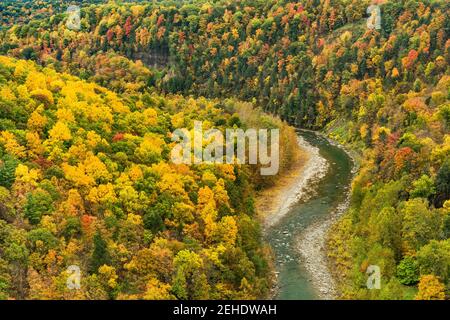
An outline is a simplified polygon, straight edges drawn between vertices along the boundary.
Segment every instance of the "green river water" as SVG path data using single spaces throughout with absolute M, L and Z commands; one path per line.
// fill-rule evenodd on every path
M 266 238 L 273 250 L 276 260 L 276 267 L 278 274 L 278 293 L 275 299 L 288 300 L 312 300 L 319 299 L 317 291 L 313 286 L 298 251 L 298 239 L 300 234 L 309 226 L 328 217 L 337 207 L 346 200 L 352 177 L 353 162 L 344 150 L 330 143 L 326 138 L 309 131 L 300 131 L 299 133 L 306 141 L 320 150 L 320 155 L 327 160 L 329 166 L 326 175 L 318 181 L 312 197 L 307 200 L 299 200 L 292 208 L 278 223 L 267 230 Z

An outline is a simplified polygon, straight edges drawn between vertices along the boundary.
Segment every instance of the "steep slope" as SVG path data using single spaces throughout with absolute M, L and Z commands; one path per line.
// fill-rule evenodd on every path
M 51 69 L 39 67 L 32 62 L 0 56 L 0 298 L 55 299 L 104 299 L 109 298 L 132 299 L 198 299 L 202 298 L 237 299 L 264 297 L 268 288 L 266 252 L 261 243 L 259 226 L 253 206 L 254 185 L 266 184 L 247 166 L 219 165 L 174 165 L 169 160 L 173 144 L 169 133 L 178 128 L 192 129 L 193 121 L 204 120 L 204 126 L 221 129 L 231 125 L 242 125 L 233 110 L 252 110 L 248 104 L 231 101 L 215 101 L 174 96 L 168 97 L 147 94 L 122 97 L 100 86 Z M 65 283 L 71 274 L 69 266 L 74 266 L 81 271 L 81 290 L 70 290 Z M 282 135 L 295 137 L 295 132 L 277 120 L 264 115 L 264 121 L 282 129 Z M 284 150 L 295 153 L 297 149 L 287 146 Z

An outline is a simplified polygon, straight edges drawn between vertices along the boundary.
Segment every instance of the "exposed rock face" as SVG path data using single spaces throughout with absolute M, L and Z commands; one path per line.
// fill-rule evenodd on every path
M 152 49 L 147 51 L 136 52 L 132 54 L 131 59 L 135 60 L 141 60 L 145 65 L 156 69 L 160 69 L 164 68 L 168 65 L 169 61 L 169 53 L 168 49 L 162 49 L 156 50 Z

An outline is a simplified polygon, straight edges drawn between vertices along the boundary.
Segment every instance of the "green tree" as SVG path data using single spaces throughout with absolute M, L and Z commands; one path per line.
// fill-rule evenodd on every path
M 17 160 L 8 155 L 9 156 L 4 156 L 0 162 L 0 186 L 2 186 L 6 188 L 10 188 L 14 182 L 15 178 L 15 172 L 16 168 L 19 163 Z
M 411 197 L 414 198 L 428 198 L 433 195 L 435 194 L 436 190 L 434 185 L 434 181 L 428 176 L 424 174 L 421 178 L 413 182 L 413 186 L 414 188 L 411 192 Z
M 173 283 L 173 291 L 178 299 L 206 299 L 210 290 L 205 274 L 202 273 L 203 261 L 199 255 L 194 252 L 183 250 L 178 253 L 174 260 L 176 271 Z
M 27 198 L 27 202 L 24 208 L 24 214 L 27 219 L 31 222 L 29 223 L 36 225 L 41 221 L 42 216 L 46 214 L 50 214 L 53 210 L 53 200 L 51 196 L 48 192 L 44 191 L 39 191 L 37 192 L 28 194 Z
M 402 233 L 403 242 L 406 250 L 411 250 L 415 251 L 433 239 L 438 239 L 440 232 L 441 220 L 441 216 L 437 210 L 429 209 L 427 200 L 418 198 L 405 202 L 401 212 L 403 216 Z
M 101 233 L 97 229 L 97 231 L 93 238 L 94 248 L 91 258 L 90 269 L 91 273 L 96 273 L 101 266 L 105 265 L 109 265 L 111 260 L 110 255 L 108 249 L 107 243 L 103 238 Z
M 418 265 L 416 261 L 413 257 L 409 256 L 406 256 L 400 263 L 397 267 L 397 277 L 402 284 L 407 285 L 413 285 L 418 283 L 419 279 L 419 270 Z
M 444 163 L 440 169 L 437 174 L 436 181 L 436 188 L 435 207 L 442 207 L 445 201 L 450 199 L 450 159 L 447 159 Z
M 30 231 L 27 236 L 28 239 L 31 244 L 32 247 L 36 248 L 37 244 L 36 244 L 38 240 L 41 244 L 38 246 L 43 246 L 44 250 L 55 249 L 58 245 L 58 239 L 48 230 L 44 228 L 39 228 Z
M 417 259 L 419 268 L 422 275 L 427 274 L 432 274 L 436 276 L 445 281 L 450 280 L 450 239 L 443 241 L 438 241 L 434 240 L 420 249 L 417 254 Z

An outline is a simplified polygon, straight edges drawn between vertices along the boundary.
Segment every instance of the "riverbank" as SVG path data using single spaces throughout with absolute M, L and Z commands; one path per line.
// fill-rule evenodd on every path
M 319 179 L 325 175 L 327 168 L 326 160 L 320 156 L 319 149 L 311 145 L 303 138 L 298 136 L 298 144 L 301 151 L 301 155 L 295 165 L 285 174 L 278 178 L 276 186 L 266 189 L 258 194 L 256 202 L 256 207 L 264 222 L 265 230 L 277 224 L 289 211 L 294 204 L 301 200 L 307 200 L 312 194 L 314 181 Z
M 318 133 L 307 131 L 299 132 L 298 144 L 307 158 L 286 176 L 282 177 L 276 187 L 261 193 L 257 200 L 257 207 L 263 218 L 265 230 L 265 235 L 269 241 L 274 254 L 276 272 L 273 279 L 276 284 L 272 291 L 273 299 L 334 299 L 338 297 L 337 283 L 334 278 L 331 265 L 327 253 L 327 241 L 329 230 L 343 213 L 348 209 L 350 198 L 350 183 L 356 169 L 351 156 L 347 150 L 335 142 Z
M 318 181 L 326 174 L 327 168 L 327 161 L 319 155 L 319 149 L 311 145 L 302 137 L 298 135 L 297 140 L 300 155 L 290 170 L 277 178 L 277 182 L 275 186 L 264 190 L 259 193 L 256 199 L 256 207 L 263 222 L 264 228 L 266 234 L 270 228 L 278 223 L 290 210 L 292 206 L 300 202 L 301 200 L 306 201 L 314 194 L 314 182 Z M 271 277 L 273 285 L 271 289 L 270 298 L 275 299 L 278 295 L 280 290 L 278 280 L 279 273 L 276 269 L 275 265 L 272 265 L 273 273 Z M 276 258 L 274 255 L 273 259 L 275 263 Z
M 303 260 L 303 264 L 310 275 L 313 286 L 318 292 L 319 297 L 324 300 L 333 300 L 337 299 L 339 295 L 337 283 L 330 268 L 331 266 L 327 252 L 327 244 L 328 234 L 331 228 L 346 211 L 348 210 L 350 198 L 350 192 L 346 200 L 346 201 L 339 206 L 326 220 L 317 222 L 304 231 L 298 239 L 298 250 Z
M 296 161 L 288 171 L 277 177 L 277 182 L 273 187 L 267 188 L 259 192 L 256 199 L 256 207 L 259 214 L 263 221 L 265 226 L 267 225 L 267 220 L 279 212 L 283 204 L 286 200 L 287 195 L 289 195 L 299 180 L 303 173 L 305 168 L 311 156 L 308 154 L 307 150 L 303 149 L 299 142 L 299 155 Z
M 335 273 L 331 271 L 332 264 L 328 256 L 328 239 L 329 233 L 332 227 L 342 216 L 349 208 L 351 196 L 351 187 L 346 190 L 345 200 L 336 207 L 325 220 L 319 221 L 312 225 L 303 232 L 298 239 L 298 249 L 301 256 L 304 260 L 304 264 L 311 277 L 312 283 L 318 292 L 321 299 L 328 300 L 333 300 L 339 297 L 338 285 L 335 277 Z M 358 168 L 354 153 L 349 150 L 337 142 L 325 136 L 324 136 L 331 144 L 343 150 L 352 161 L 353 167 L 351 172 L 353 177 L 352 182 Z

